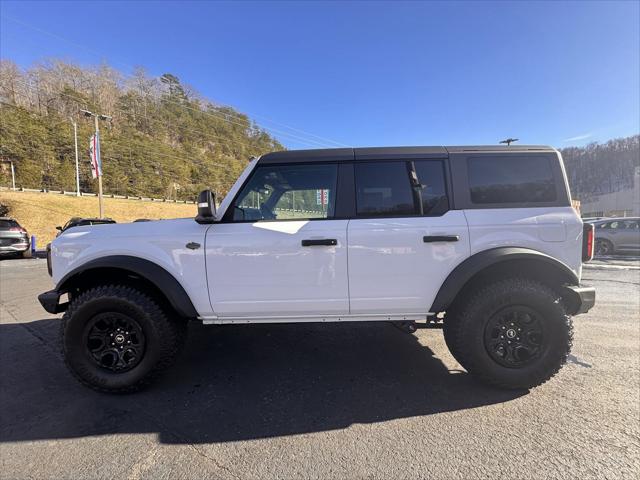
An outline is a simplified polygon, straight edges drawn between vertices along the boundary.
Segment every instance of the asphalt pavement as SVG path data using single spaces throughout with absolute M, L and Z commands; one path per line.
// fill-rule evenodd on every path
M 489 388 L 475 382 L 448 353 L 440 330 L 421 329 L 413 336 L 385 323 L 219 326 L 191 325 L 186 347 L 176 366 L 152 388 L 134 395 L 105 395 L 81 387 L 66 370 L 60 355 L 59 320 L 41 309 L 35 296 L 52 287 L 43 259 L 0 261 L 0 479 L 43 478 L 109 478 L 134 479 L 193 478 L 408 478 L 464 479 L 475 478 L 612 478 L 639 478 L 640 469 L 640 261 L 603 260 L 585 269 L 583 281 L 597 287 L 597 306 L 589 313 L 575 318 L 574 348 L 568 364 L 548 383 L 531 391 L 509 392 Z

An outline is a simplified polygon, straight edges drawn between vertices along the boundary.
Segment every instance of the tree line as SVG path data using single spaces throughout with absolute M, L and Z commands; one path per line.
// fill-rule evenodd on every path
M 97 187 L 91 177 L 88 156 L 89 139 L 94 130 L 93 120 L 78 113 L 82 109 L 112 116 L 112 121 L 100 123 L 104 192 L 125 195 L 136 195 L 183 199 L 193 199 L 202 188 L 211 187 L 224 195 L 252 157 L 271 151 L 284 149 L 282 145 L 246 115 L 230 107 L 213 104 L 170 73 L 154 79 L 139 68 L 128 77 L 106 64 L 88 68 L 56 60 L 22 70 L 11 61 L 1 60 L 0 69 L 0 185 L 9 186 L 12 178 L 8 161 L 14 163 L 17 187 L 75 191 L 75 153 L 72 121 L 77 122 L 80 164 L 81 191 L 94 192 Z
M 572 147 L 561 149 L 573 197 L 582 201 L 587 201 L 598 195 L 629 189 L 633 187 L 635 169 L 640 167 L 640 134 L 629 137 L 614 139 L 602 144 L 592 143 L 583 147 Z

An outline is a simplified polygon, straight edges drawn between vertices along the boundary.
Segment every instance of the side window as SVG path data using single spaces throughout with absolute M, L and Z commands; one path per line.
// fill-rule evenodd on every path
M 471 157 L 467 159 L 469 183 L 472 202 L 478 204 L 523 203 L 539 203 L 552 202 L 557 199 L 557 195 L 551 163 L 547 157 L 531 155 L 516 156 L 507 155 L 494 157 L 486 156 Z
M 401 161 L 389 162 L 377 162 L 355 163 L 356 202 L 356 215 L 361 216 L 412 216 L 416 214 L 411 186 L 406 162 Z
M 414 162 L 419 184 L 422 207 L 422 215 L 441 215 L 447 212 L 449 208 L 448 199 L 445 184 L 445 175 L 443 162 L 438 160 L 423 160 Z
M 430 216 L 441 215 L 448 210 L 448 200 L 445 184 L 444 163 L 439 160 L 417 160 L 415 161 L 380 161 L 355 164 L 356 200 L 356 215 L 361 216 L 414 216 L 419 215 Z
M 270 165 L 258 166 L 236 198 L 232 206 L 233 212 L 233 221 L 282 220 L 328 218 L 333 216 L 336 195 L 337 173 L 337 164 L 294 164 L 292 165 Z

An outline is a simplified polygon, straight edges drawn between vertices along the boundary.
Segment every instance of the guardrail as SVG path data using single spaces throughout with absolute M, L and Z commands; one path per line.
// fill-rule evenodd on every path
M 195 204 L 195 201 L 160 198 L 147 197 L 127 195 L 107 194 L 103 194 L 103 198 L 109 198 L 131 200 L 141 201 L 158 202 L 172 203 Z M 26 192 L 37 193 L 43 193 L 63 195 L 76 196 L 76 192 L 74 191 L 55 190 L 43 189 L 33 189 L 21 187 L 15 189 L 8 187 L 0 187 L 0 191 Z M 96 197 L 97 193 L 87 192 L 80 192 L 80 196 L 87 197 Z

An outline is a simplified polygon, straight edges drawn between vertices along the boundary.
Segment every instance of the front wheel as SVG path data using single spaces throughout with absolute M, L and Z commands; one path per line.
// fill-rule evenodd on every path
M 185 322 L 169 317 L 156 301 L 144 293 L 128 286 L 116 285 L 106 285 L 90 289 L 73 299 L 63 318 L 61 328 L 64 359 L 70 370 L 82 384 L 99 391 L 110 392 L 129 392 L 137 390 L 146 385 L 165 369 L 172 364 L 183 341 L 186 328 Z
M 486 383 L 507 389 L 526 389 L 535 387 L 552 378 L 566 361 L 572 344 L 572 323 L 564 308 L 561 299 L 548 287 L 533 280 L 522 278 L 513 278 L 499 281 L 473 292 L 459 307 L 448 339 L 456 359 L 470 373 Z

